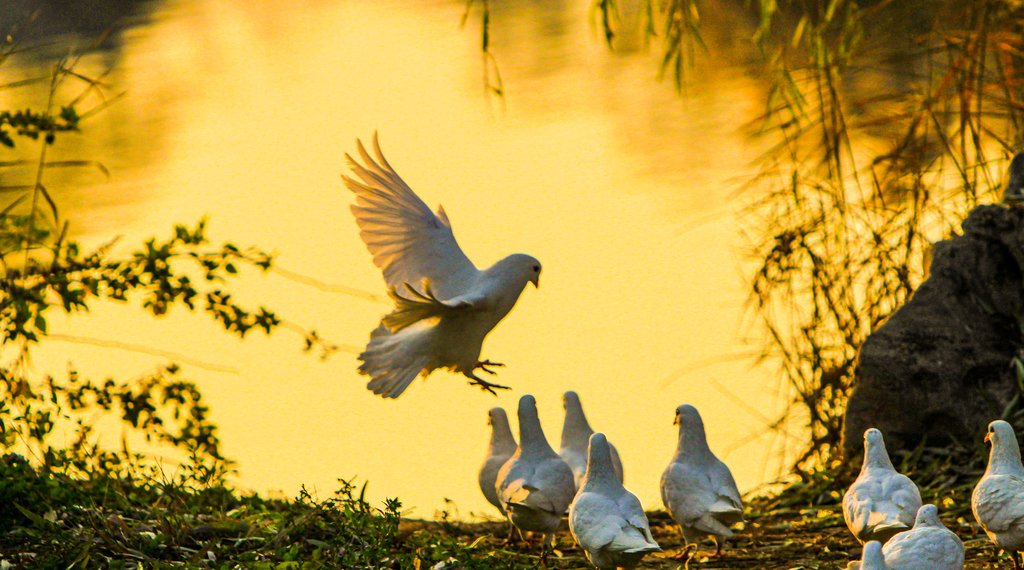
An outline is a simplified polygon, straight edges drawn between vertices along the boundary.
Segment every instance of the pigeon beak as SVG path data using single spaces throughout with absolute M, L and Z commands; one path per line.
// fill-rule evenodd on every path
M 534 284 L 535 288 L 539 288 L 539 280 L 540 278 L 538 273 L 537 275 L 533 277 L 530 281 Z
M 678 425 L 679 423 L 679 415 L 680 414 L 676 413 L 674 418 L 673 425 Z
M 985 434 L 984 441 L 985 443 L 989 443 L 991 440 L 991 432 Z

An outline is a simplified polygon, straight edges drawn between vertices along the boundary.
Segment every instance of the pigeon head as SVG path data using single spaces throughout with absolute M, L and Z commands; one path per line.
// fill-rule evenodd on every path
M 939 519 L 937 507 L 931 504 L 926 504 L 919 508 L 917 513 L 914 527 L 916 528 L 921 526 L 942 527 L 944 526 Z
M 679 425 L 681 430 L 685 427 L 689 426 L 694 427 L 699 427 L 702 432 L 704 427 L 701 416 L 695 407 L 691 405 L 679 405 L 675 411 L 675 417 L 673 425 Z
M 528 394 L 521 397 L 519 402 L 518 413 L 520 436 L 520 448 L 523 454 L 530 454 L 542 456 L 557 456 L 547 441 L 540 423 L 536 403 L 534 396 Z
M 1018 152 L 1011 161 L 1009 169 L 1009 179 L 1003 194 L 1003 203 L 1008 204 L 1020 204 L 1024 203 L 1024 152 Z
M 518 406 L 518 415 L 520 422 L 525 420 L 528 421 L 539 422 L 535 397 L 528 394 L 520 398 Z
M 493 427 L 501 423 L 508 424 L 507 415 L 504 409 L 500 407 L 494 407 L 488 411 L 488 425 Z
M 487 273 L 491 273 L 499 275 L 510 282 L 521 283 L 524 288 L 527 283 L 532 283 L 539 288 L 539 282 L 542 269 L 540 262 L 533 257 L 525 254 L 514 254 L 506 257 L 487 269 Z
M 882 543 L 878 541 L 870 541 L 864 545 L 861 562 L 860 566 L 861 570 L 887 570 L 882 550 Z
M 620 485 L 613 467 L 609 443 L 603 433 L 598 432 L 591 435 L 589 439 L 587 470 L 581 485 L 581 489 L 589 485 L 614 483 Z
M 695 407 L 691 405 L 680 405 L 676 410 L 674 424 L 679 426 L 679 440 L 677 448 L 677 455 L 684 454 L 691 454 L 710 455 L 710 450 L 707 444 L 705 430 L 701 416 Z
M 511 454 L 515 452 L 517 445 L 513 437 L 505 410 L 500 407 L 494 407 L 488 411 L 488 423 L 492 428 L 490 447 L 491 451 Z
M 992 444 L 987 473 L 1010 474 L 1024 474 L 1024 469 L 1021 465 L 1020 451 L 1014 430 L 1010 424 L 1002 420 L 997 420 L 990 423 L 984 440 Z
M 877 428 L 870 428 L 864 432 L 864 446 L 865 452 L 862 470 L 873 468 L 881 468 L 895 470 L 887 452 L 882 434 Z
M 581 449 L 586 446 L 593 431 L 583 411 L 579 396 L 573 391 L 566 391 L 563 396 L 563 405 L 565 412 L 561 441 L 561 448 L 572 447 Z
M 1008 422 L 1001 420 L 995 420 L 989 424 L 987 432 L 984 441 L 993 445 L 1002 445 L 1011 440 L 1016 441 L 1016 437 L 1012 427 Z
M 574 391 L 568 391 L 563 394 L 563 406 L 566 411 L 572 408 L 581 408 L 581 403 L 578 394 Z

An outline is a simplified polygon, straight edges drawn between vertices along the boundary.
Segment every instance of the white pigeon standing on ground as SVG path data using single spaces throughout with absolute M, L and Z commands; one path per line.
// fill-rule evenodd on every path
M 906 476 L 896 471 L 886 450 L 882 432 L 872 427 L 864 432 L 864 458 L 859 476 L 846 492 L 843 499 L 843 512 L 847 527 L 861 543 L 875 540 L 884 543 L 894 535 L 912 527 L 922 502 L 918 487 Z
M 488 502 L 495 506 L 504 517 L 506 513 L 498 497 L 495 485 L 498 473 L 502 466 L 512 457 L 518 446 L 511 431 L 505 410 L 500 407 L 494 407 L 488 411 L 488 423 L 492 431 L 486 457 L 478 475 L 478 482 L 481 490 Z
M 648 553 L 662 551 L 651 535 L 648 521 L 641 503 L 637 497 L 625 489 L 614 470 L 610 444 L 602 433 L 595 433 L 589 437 L 588 462 L 582 484 L 569 508 L 569 524 L 572 535 L 594 565 L 601 570 L 615 570 L 619 568 L 633 568 Z
M 743 520 L 743 506 L 741 497 L 729 468 L 712 453 L 707 444 L 703 422 L 695 407 L 681 404 L 676 410 L 675 423 L 679 425 L 679 438 L 676 453 L 663 475 L 661 481 L 661 493 L 663 502 L 672 517 L 681 527 L 683 536 L 687 543 L 696 543 L 706 535 L 712 535 L 716 544 L 715 556 L 721 554 L 722 541 L 734 535 L 728 527 Z
M 572 470 L 575 476 L 576 488 L 579 489 L 587 467 L 590 438 L 594 432 L 584 414 L 578 394 L 573 391 L 566 391 L 563 396 L 563 404 L 565 412 L 565 417 L 561 434 L 561 441 L 559 454 Z M 623 469 L 619 455 L 614 446 L 609 442 L 612 465 L 619 482 L 623 482 Z
M 494 375 L 488 367 L 503 365 L 479 360 L 484 337 L 511 311 L 528 282 L 538 286 L 542 266 L 534 257 L 514 253 L 482 271 L 478 270 L 458 246 L 443 207 L 435 215 L 398 175 L 382 155 L 375 132 L 373 142 L 377 161 L 370 157 L 359 140 L 356 144 L 366 166 L 361 165 L 346 154 L 352 170 L 361 182 L 342 176 L 345 185 L 356 194 L 356 204 L 351 208 L 360 229 L 360 235 L 383 274 L 396 308 L 373 330 L 365 351 L 357 358 L 363 362 L 358 371 L 372 378 L 366 388 L 385 398 L 398 398 L 419 374 L 427 375 L 437 368 L 447 368 L 471 378 L 471 383 L 491 392 L 508 388 L 487 382 L 474 375 L 477 368 Z
M 913 528 L 895 535 L 882 547 L 885 563 L 893 570 L 962 570 L 965 557 L 965 549 L 961 540 L 951 531 L 946 528 L 939 518 L 937 507 L 929 504 L 923 506 L 918 510 Z
M 496 490 L 500 501 L 513 525 L 522 531 L 540 532 L 544 534 L 543 548 L 547 550 L 551 545 L 562 518 L 575 495 L 575 486 L 572 471 L 551 447 L 546 439 L 539 421 L 535 399 L 532 395 L 524 395 L 519 402 L 518 414 L 520 435 L 518 447 L 514 454 L 502 467 L 497 475 Z
M 998 420 L 990 423 L 984 440 L 991 443 L 990 457 L 986 471 L 973 491 L 971 505 L 975 518 L 992 541 L 1000 548 L 1010 553 L 1015 570 L 1022 570 L 1020 551 L 1024 550 L 1024 467 L 1022 467 L 1020 450 L 1013 428 L 1006 421 Z

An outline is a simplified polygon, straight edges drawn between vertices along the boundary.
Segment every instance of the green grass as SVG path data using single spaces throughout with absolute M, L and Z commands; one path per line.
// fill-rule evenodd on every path
M 244 496 L 224 487 L 196 488 L 186 482 L 134 481 L 104 477 L 78 479 L 38 472 L 19 456 L 11 454 L 0 460 L 0 558 L 17 568 L 168 568 L 172 567 L 288 569 L 341 568 L 531 568 L 537 566 L 537 556 L 494 547 L 488 537 L 460 533 L 456 523 L 437 523 L 449 532 L 417 531 L 400 517 L 401 502 L 393 498 L 377 509 L 365 500 L 362 490 L 343 480 L 333 497 L 318 501 L 305 492 L 292 501 L 265 499 L 256 494 Z M 504 534 L 499 525 L 494 525 L 495 536 Z

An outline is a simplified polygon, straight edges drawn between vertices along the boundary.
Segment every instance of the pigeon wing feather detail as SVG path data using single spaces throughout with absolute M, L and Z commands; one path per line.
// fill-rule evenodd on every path
M 396 309 L 382 319 L 382 323 L 395 333 L 417 322 L 437 317 L 456 316 L 461 313 L 469 311 L 486 309 L 489 304 L 486 290 L 476 290 L 445 300 L 440 300 L 435 293 L 430 278 L 424 278 L 422 282 L 422 293 L 407 283 L 408 295 L 404 297 L 394 286 L 389 290 L 389 294 L 396 303 Z
M 407 293 L 410 285 L 420 284 L 424 278 L 429 279 L 438 298 L 445 299 L 458 295 L 474 281 L 478 271 L 462 250 L 455 239 L 449 220 L 442 208 L 435 215 L 393 169 L 383 156 L 375 133 L 373 143 L 377 161 L 372 158 L 358 140 L 358 149 L 366 166 L 361 165 L 346 154 L 352 170 L 360 180 L 342 176 L 344 183 L 357 197 L 356 204 L 351 208 L 360 229 L 360 235 L 373 257 L 374 263 L 382 270 L 387 286 L 401 294 Z
M 1024 521 L 1024 502 L 1021 498 L 1024 494 L 1024 481 L 1017 477 L 1008 475 L 990 476 L 975 488 L 972 504 L 977 519 L 985 521 L 985 527 L 986 531 L 1003 532 L 1009 530 L 1012 526 L 1019 525 Z

